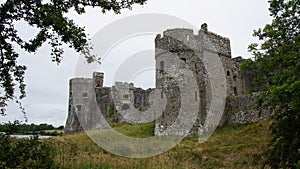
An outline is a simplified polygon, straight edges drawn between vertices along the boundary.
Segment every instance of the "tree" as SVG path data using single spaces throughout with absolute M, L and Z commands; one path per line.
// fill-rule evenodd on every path
M 273 19 L 271 24 L 267 24 L 264 28 L 254 31 L 254 36 L 257 36 L 263 42 L 260 44 L 251 44 L 248 49 L 254 53 L 254 61 L 250 60 L 245 61 L 241 68 L 245 71 L 252 71 L 256 76 L 253 81 L 255 88 L 259 93 L 260 97 L 257 101 L 258 106 L 262 109 L 268 107 L 273 114 L 273 123 L 271 127 L 273 138 L 270 144 L 267 154 L 267 159 L 266 164 L 273 168 L 300 168 L 300 91 L 300 19 L 300 0 L 269 0 L 270 6 L 269 10 Z
M 58 127 L 57 130 L 64 130 L 64 126 L 62 125 Z
M 85 13 L 85 7 L 99 7 L 103 13 L 112 10 L 118 15 L 122 9 L 126 8 L 130 9 L 133 4 L 144 4 L 146 0 L 80 0 L 52 0 L 48 2 L 45 2 L 41 0 L 6 0 L 0 7 L 0 26 L 1 30 L 0 43 L 0 106 L 1 110 L 0 114 L 5 115 L 5 108 L 9 100 L 14 100 L 21 105 L 19 101 L 18 101 L 26 96 L 25 89 L 24 76 L 27 66 L 18 64 L 17 62 L 19 55 L 15 50 L 15 46 L 18 46 L 25 51 L 32 53 L 36 52 L 44 43 L 48 42 L 51 47 L 51 57 L 53 62 L 60 63 L 62 59 L 63 51 L 62 45 L 66 43 L 69 47 L 82 54 L 86 57 L 88 63 L 99 60 L 91 52 L 91 46 L 88 42 L 88 39 L 84 29 L 75 24 L 74 21 L 64 16 L 67 13 L 71 10 L 75 10 L 79 14 Z M 18 34 L 18 32 L 14 24 L 21 20 L 26 22 L 31 26 L 37 28 L 39 31 L 35 37 L 28 41 L 23 40 Z M 15 94 L 16 90 L 16 86 L 21 94 Z
M 1 126 L 1 132 L 4 132 L 8 135 L 18 133 L 20 130 L 20 121 L 16 120 L 14 122 L 10 122 L 10 121 Z
M 50 144 L 45 141 L 40 141 L 37 136 L 27 139 L 16 139 L 10 138 L 6 135 L 0 134 L 0 167 L 3 168 L 43 168 L 47 169 L 54 168 L 58 168 L 54 162 L 55 152 L 52 150 L 54 149 Z

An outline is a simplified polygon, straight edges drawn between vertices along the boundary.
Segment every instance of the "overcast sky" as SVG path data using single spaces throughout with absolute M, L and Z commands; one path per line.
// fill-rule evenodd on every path
M 268 5 L 267 0 L 171 0 L 148 0 L 147 4 L 143 6 L 134 5 L 132 10 L 123 10 L 121 15 L 117 15 L 111 12 L 103 14 L 97 9 L 88 9 L 86 14 L 79 16 L 72 12 L 68 14 L 78 24 L 85 27 L 87 32 L 91 37 L 104 27 L 118 20 L 131 15 L 147 13 L 152 13 L 165 14 L 180 18 L 199 28 L 201 24 L 207 23 L 209 30 L 225 37 L 230 38 L 231 42 L 232 57 L 241 56 L 248 59 L 251 55 L 247 51 L 247 47 L 250 43 L 258 41 L 252 35 L 254 29 L 258 29 L 271 21 L 268 10 Z M 22 102 L 27 111 L 28 123 L 49 123 L 55 126 L 64 125 L 67 117 L 68 101 L 69 79 L 74 77 L 75 70 L 79 55 L 70 49 L 65 49 L 64 59 L 59 66 L 51 62 L 49 47 L 45 45 L 35 54 L 28 54 L 20 51 L 21 55 L 19 62 L 28 66 L 26 73 L 27 96 Z M 23 115 L 18 109 L 16 104 L 12 103 L 8 106 L 7 116 L 1 117 L 2 122 L 12 121 L 16 119 L 24 121 Z M 26 39 L 30 39 L 36 31 L 30 28 L 23 23 L 17 23 L 20 35 Z M 147 87 L 153 84 L 153 70 L 147 70 L 143 75 L 149 77 L 149 81 L 142 80 L 141 87 Z M 144 36 L 145 38 L 134 39 L 136 43 L 145 39 L 144 45 L 149 45 L 149 48 L 153 48 L 154 42 L 153 36 Z M 109 74 L 109 67 L 114 66 L 112 61 L 103 62 L 99 70 L 105 71 L 105 74 Z M 105 85 L 111 85 L 112 81 L 111 77 L 107 77 L 105 81 Z M 122 52 L 122 48 L 119 48 L 117 53 Z M 132 48 L 126 46 L 127 50 Z M 151 55 L 150 51 L 147 55 Z

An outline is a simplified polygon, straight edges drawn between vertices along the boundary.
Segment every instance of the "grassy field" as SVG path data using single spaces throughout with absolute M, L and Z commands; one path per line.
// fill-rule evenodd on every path
M 200 144 L 197 137 L 190 137 L 186 138 L 178 145 L 169 151 L 158 156 L 142 159 L 135 159 L 117 156 L 110 153 L 97 146 L 85 133 L 79 133 L 71 135 L 68 135 L 47 140 L 54 148 L 56 155 L 55 160 L 58 166 L 62 168 L 104 168 L 119 168 L 124 169 L 128 168 L 132 169 L 155 168 L 167 169 L 172 168 L 202 168 L 206 169 L 213 168 L 230 168 L 234 169 L 239 168 L 261 168 L 263 160 L 261 154 L 266 148 L 271 138 L 269 131 L 270 121 L 265 121 L 257 123 L 242 125 L 227 125 L 221 128 L 217 129 L 215 133 L 204 143 Z M 153 136 L 154 123 L 151 123 L 139 125 L 132 125 L 124 123 L 115 125 L 114 129 L 126 135 L 133 137 L 148 137 Z

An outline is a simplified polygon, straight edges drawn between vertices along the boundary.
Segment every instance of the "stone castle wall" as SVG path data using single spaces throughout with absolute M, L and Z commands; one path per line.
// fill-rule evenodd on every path
M 133 84 L 118 82 L 112 87 L 103 87 L 103 73 L 95 72 L 92 78 L 75 78 L 70 80 L 69 107 L 67 120 L 64 133 L 68 134 L 81 131 L 95 129 L 99 129 L 106 125 L 104 121 L 110 124 L 124 122 L 132 123 L 137 122 L 149 122 L 155 120 L 155 112 L 149 113 L 142 111 L 148 110 L 151 104 L 150 101 L 151 93 L 154 89 L 149 89 L 145 90 L 141 88 L 135 88 Z M 135 109 L 135 112 L 131 111 Z
M 218 57 L 223 65 L 226 81 L 226 91 L 227 97 L 226 102 L 225 111 L 220 124 L 227 122 L 232 123 L 246 123 L 268 118 L 267 114 L 262 114 L 257 112 L 252 108 L 253 104 L 253 98 L 247 95 L 251 86 L 252 74 L 242 74 L 239 67 L 243 60 L 242 57 L 232 58 L 231 53 L 230 41 L 229 39 L 208 31 L 207 25 L 203 24 L 197 35 L 192 29 L 171 29 L 164 31 L 162 35 L 158 35 L 155 39 L 156 81 L 156 90 L 152 89 L 143 89 L 135 87 L 133 83 L 127 83 L 117 82 L 113 87 L 103 87 L 103 83 L 104 77 L 103 73 L 94 73 L 92 78 L 76 78 L 70 80 L 70 94 L 68 116 L 65 129 L 66 134 L 84 130 L 101 128 L 101 121 L 105 120 L 109 123 L 127 122 L 132 123 L 144 123 L 156 120 L 155 131 L 155 135 L 169 135 L 166 129 L 171 127 L 177 123 L 180 111 L 182 111 L 187 116 L 180 121 L 186 121 L 187 125 L 190 121 L 189 114 L 193 108 L 186 107 L 182 110 L 182 93 L 188 94 L 184 101 L 192 107 L 197 104 L 198 110 L 194 125 L 188 130 L 184 130 L 187 126 L 177 126 L 175 135 L 195 135 L 199 134 L 199 129 L 208 119 L 208 111 L 211 105 L 212 91 L 208 73 L 203 62 L 203 57 Z M 104 119 L 98 118 L 101 116 L 95 114 L 101 112 Z M 80 124 L 84 124 L 84 128 L 80 128 Z
M 209 77 L 203 62 L 203 57 L 219 57 L 223 65 L 226 78 L 226 90 L 227 96 L 236 97 L 246 94 L 248 89 L 245 85 L 245 78 L 241 73 L 239 67 L 243 59 L 239 58 L 231 58 L 230 40 L 229 39 L 208 31 L 207 25 L 203 24 L 197 35 L 195 35 L 191 29 L 171 29 L 166 31 L 161 35 L 157 35 L 155 42 L 156 53 L 155 57 L 156 61 L 156 87 L 162 90 L 166 95 L 168 101 L 166 109 L 163 111 L 161 116 L 157 117 L 155 131 L 156 135 L 165 135 L 164 128 L 167 128 L 174 124 L 174 120 L 177 118 L 180 107 L 180 96 L 178 96 L 180 88 L 186 88 L 193 89 L 195 94 L 187 98 L 190 103 L 196 102 L 198 97 L 200 100 L 199 113 L 196 121 L 192 129 L 184 134 L 193 135 L 198 134 L 198 129 L 202 126 L 207 119 L 207 113 L 210 107 L 211 93 Z M 193 84 L 188 82 L 188 79 L 180 78 L 183 76 L 182 71 L 184 69 L 188 69 L 193 75 L 197 83 L 197 88 L 194 89 Z M 187 113 L 192 110 L 186 110 Z M 178 80 L 176 83 L 174 79 Z M 185 86 L 180 86 L 181 84 Z
M 226 100 L 225 115 L 227 119 L 226 119 L 228 123 L 251 123 L 256 122 L 270 118 L 270 114 L 271 110 L 263 109 L 265 110 L 259 111 L 254 108 L 255 96 L 243 95 L 244 96 L 228 97 Z

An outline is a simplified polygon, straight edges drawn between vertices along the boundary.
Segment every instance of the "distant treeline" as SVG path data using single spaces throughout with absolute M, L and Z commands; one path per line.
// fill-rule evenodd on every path
M 57 127 L 57 128 L 50 124 L 45 123 L 43 124 L 38 124 L 40 125 L 32 124 L 21 124 L 20 126 L 20 130 L 23 131 L 35 131 L 50 130 L 63 130 L 64 128 L 64 126 L 61 126 Z
M 60 135 L 61 133 L 62 132 L 57 132 L 64 129 L 64 126 L 54 127 L 53 125 L 45 123 L 39 124 L 40 125 L 34 124 L 20 124 L 20 122 L 16 120 L 17 121 L 5 123 L 0 125 L 0 132 L 4 132 L 8 134 L 33 134 L 52 135 Z

